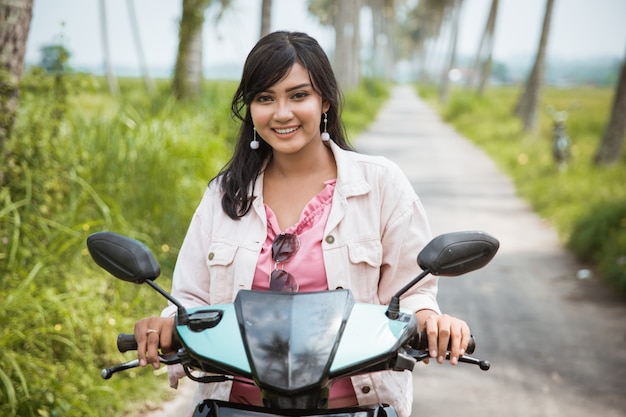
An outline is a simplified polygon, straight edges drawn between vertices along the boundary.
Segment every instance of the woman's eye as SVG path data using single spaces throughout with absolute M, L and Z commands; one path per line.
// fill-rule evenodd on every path
M 266 95 L 258 95 L 256 101 L 260 102 L 264 102 L 271 101 L 271 97 Z
M 306 92 L 298 92 L 294 94 L 293 98 L 296 99 L 302 99 L 308 96 L 309 94 Z

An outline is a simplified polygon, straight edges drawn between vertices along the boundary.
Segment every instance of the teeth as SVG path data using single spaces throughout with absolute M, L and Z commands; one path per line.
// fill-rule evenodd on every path
M 295 126 L 294 128 L 282 129 L 274 129 L 277 133 L 282 134 L 287 134 L 292 132 L 298 129 Z

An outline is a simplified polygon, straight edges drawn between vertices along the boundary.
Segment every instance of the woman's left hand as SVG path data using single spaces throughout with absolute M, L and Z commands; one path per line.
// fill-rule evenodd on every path
M 456 365 L 460 356 L 464 355 L 471 337 L 470 329 L 466 322 L 460 319 L 444 314 L 437 314 L 436 312 L 427 310 L 422 310 L 417 313 L 418 321 L 421 329 L 426 331 L 428 342 L 430 357 L 436 359 L 438 363 L 443 363 L 446 357 L 449 345 L 450 347 L 450 364 Z

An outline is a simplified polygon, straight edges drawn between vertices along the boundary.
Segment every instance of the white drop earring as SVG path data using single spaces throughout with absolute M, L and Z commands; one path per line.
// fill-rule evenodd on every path
M 324 130 L 321 134 L 321 137 L 322 141 L 327 142 L 331 139 L 330 136 L 330 135 L 327 131 L 327 114 L 325 111 L 324 116 L 324 121 L 323 119 L 324 125 Z
M 253 139 L 250 143 L 250 148 L 254 150 L 257 150 L 259 147 L 259 142 L 257 139 L 257 134 L 256 129 L 257 128 L 253 127 Z

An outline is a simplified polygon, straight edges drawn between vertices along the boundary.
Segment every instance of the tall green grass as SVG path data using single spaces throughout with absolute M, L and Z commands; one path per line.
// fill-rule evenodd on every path
M 116 353 L 115 340 L 119 332 L 131 332 L 136 319 L 159 313 L 166 301 L 150 289 L 118 281 L 94 265 L 85 248 L 85 238 L 92 232 L 109 229 L 141 240 L 154 252 L 164 271 L 160 284 L 167 289 L 177 252 L 192 214 L 208 182 L 229 158 L 239 125 L 230 117 L 230 100 L 237 85 L 231 82 L 207 82 L 199 100 L 181 104 L 169 97 L 167 80 L 159 83 L 157 94 L 150 98 L 143 90 L 141 80 L 119 80 L 122 94 L 115 98 L 103 92 L 103 80 L 86 75 L 62 75 L 55 78 L 34 70 L 24 79 L 15 133 L 3 165 L 8 179 L 0 188 L 0 416 L 121 416 L 143 407 L 147 401 L 156 402 L 168 396 L 167 378 L 160 372 L 142 369 L 128 371 L 104 382 L 99 369 L 134 358 L 132 353 Z M 346 94 L 346 117 L 360 122 L 348 122 L 347 131 L 356 133 L 365 128 L 387 96 L 386 87 L 375 83 Z M 365 119 L 356 118 L 355 113 L 367 114 Z
M 517 88 L 509 87 L 491 88 L 485 96 L 481 97 L 462 89 L 453 90 L 447 105 L 437 103 L 433 88 L 419 86 L 420 93 L 441 113 L 442 117 L 460 132 L 485 150 L 502 170 L 514 180 L 519 195 L 526 199 L 539 214 L 554 225 L 564 243 L 581 259 L 588 262 L 610 283 L 626 294 L 626 154 L 616 166 L 595 166 L 592 161 L 608 120 L 613 94 L 612 89 L 583 87 L 570 89 L 549 88 L 544 91 L 541 103 L 540 127 L 537 133 L 523 135 L 520 122 L 512 114 L 519 92 Z M 559 169 L 552 156 L 552 118 L 549 108 L 568 111 L 567 130 L 572 144 L 570 161 L 564 169 Z

